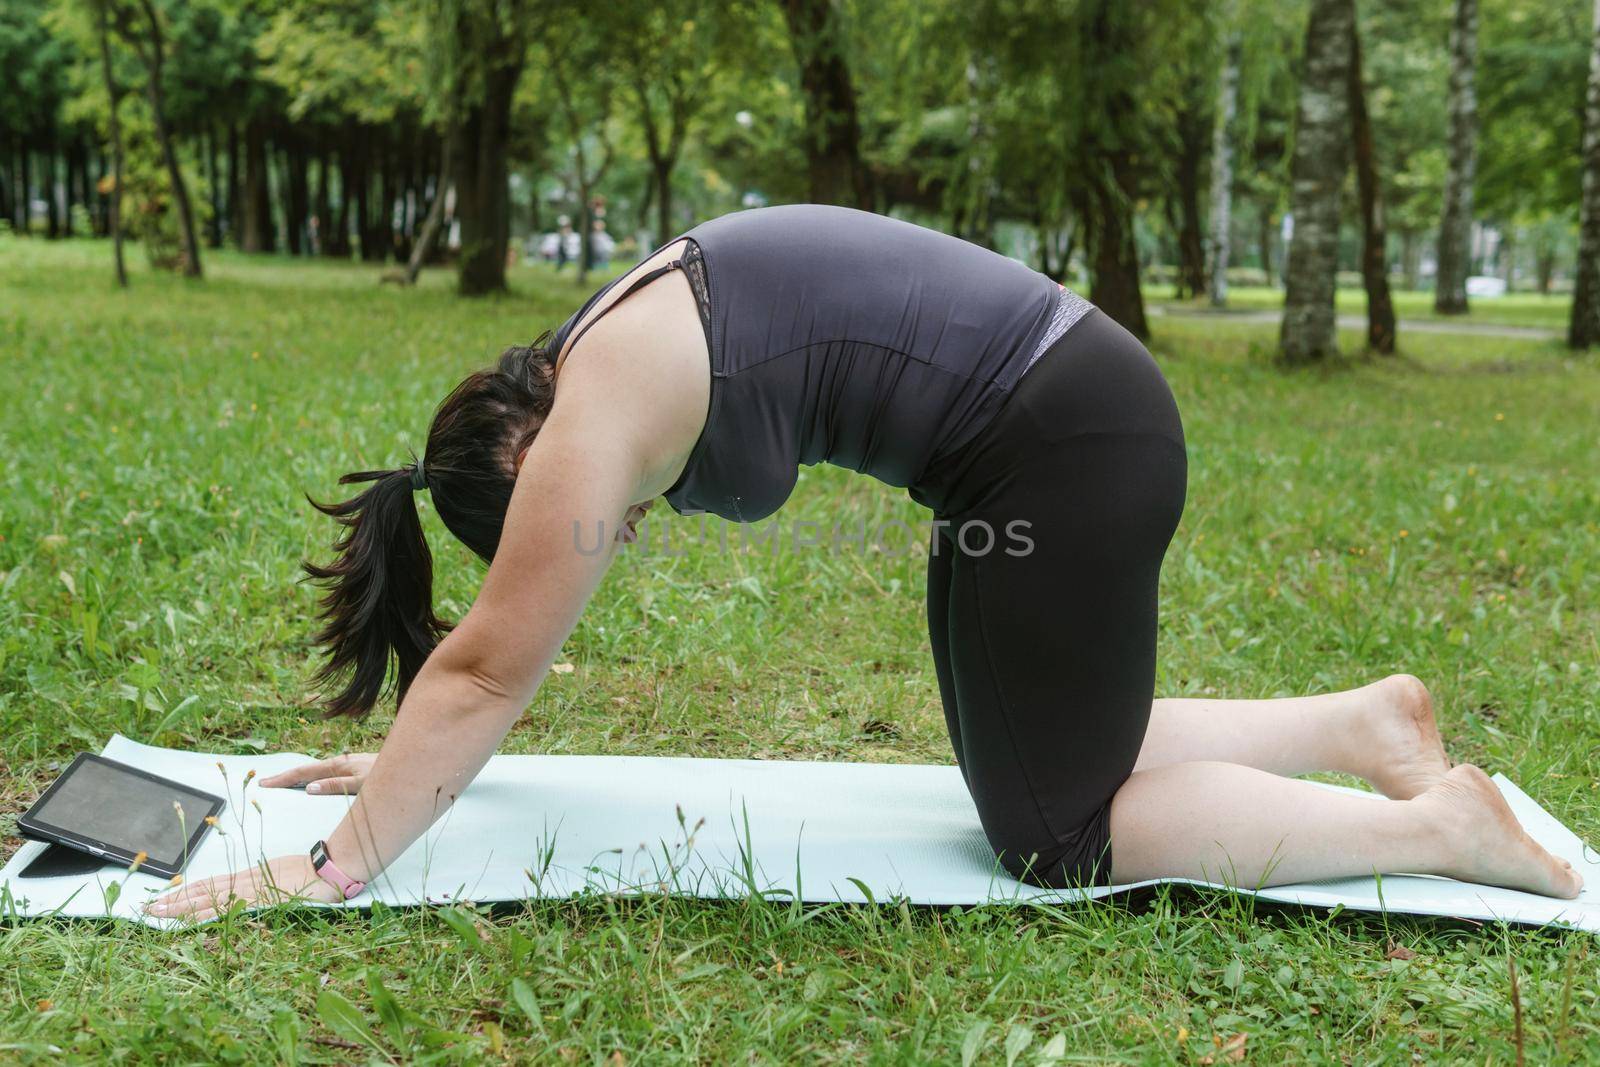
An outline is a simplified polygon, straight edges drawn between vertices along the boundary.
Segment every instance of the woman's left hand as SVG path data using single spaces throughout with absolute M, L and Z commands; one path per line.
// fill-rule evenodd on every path
M 213 918 L 227 910 L 235 899 L 250 904 L 272 904 L 295 900 L 334 903 L 342 899 L 339 891 L 316 873 L 307 853 L 276 858 L 262 865 L 186 885 L 147 903 L 145 909 L 147 913 L 160 918 L 191 918 L 199 922 Z

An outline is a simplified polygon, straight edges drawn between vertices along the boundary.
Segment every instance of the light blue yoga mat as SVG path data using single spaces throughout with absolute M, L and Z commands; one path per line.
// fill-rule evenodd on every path
M 444 819 L 349 906 L 466 900 L 482 902 L 564 897 L 584 891 L 661 892 L 739 898 L 753 891 L 820 902 L 905 899 L 914 904 L 942 905 L 1061 899 L 1067 894 L 1020 884 L 997 868 L 956 767 L 938 766 L 606 756 L 496 755 Z M 228 798 L 228 806 L 188 866 L 186 878 L 195 880 L 303 849 L 335 828 L 350 802 L 348 798 L 309 796 L 298 790 L 260 789 L 258 779 L 308 761 L 300 754 L 222 756 L 150 747 L 116 735 L 102 754 Z M 1587 883 L 1576 902 L 1433 877 L 1393 875 L 1279 886 L 1254 892 L 1260 899 L 1308 906 L 1574 926 L 1600 932 L 1600 856 L 1503 776 L 1494 780 L 1532 837 L 1579 868 Z M 44 846 L 29 842 L 0 871 L 0 906 L 8 916 L 106 916 L 164 925 L 139 911 L 143 901 L 166 888 L 166 880 L 110 867 L 88 876 L 20 880 L 17 875 Z M 107 888 L 121 884 L 109 909 Z M 1095 890 L 1097 896 L 1137 886 Z

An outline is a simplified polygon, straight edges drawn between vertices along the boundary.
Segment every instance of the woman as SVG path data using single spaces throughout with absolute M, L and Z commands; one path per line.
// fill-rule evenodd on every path
M 325 680 L 350 675 L 331 709 L 361 715 L 377 701 L 393 658 L 401 708 L 380 753 L 316 763 L 262 783 L 359 795 L 328 840 L 260 868 L 191 885 L 152 903 L 156 915 L 209 915 L 231 898 L 350 897 L 406 849 L 459 796 L 530 702 L 610 561 L 658 495 L 681 513 L 708 511 L 740 523 L 765 519 L 789 497 L 800 465 L 827 460 L 902 487 L 934 513 L 926 594 L 930 640 L 954 754 L 996 856 L 1017 877 L 1056 886 L 1165 877 L 1224 879 L 1246 886 L 1395 871 L 1441 874 L 1572 898 L 1580 877 L 1530 839 L 1482 771 L 1446 761 L 1425 688 L 1401 675 L 1346 693 L 1271 701 L 1153 700 L 1158 571 L 1184 502 L 1187 466 L 1178 409 L 1152 358 L 1134 338 L 1084 300 L 1014 261 L 935 231 L 852 209 L 800 204 L 734 213 L 693 228 L 595 295 L 545 343 L 506 351 L 496 369 L 469 376 L 437 410 L 422 463 L 345 477 L 371 486 L 348 502 L 322 508 L 347 527 L 336 563 L 307 569 L 325 582 Z M 475 603 L 453 630 L 431 612 L 431 563 L 411 494 L 425 487 L 449 530 L 491 565 Z M 1359 774 L 1391 799 L 1380 803 L 1287 778 L 1315 770 Z M 616 532 L 606 552 L 594 550 L 596 529 Z

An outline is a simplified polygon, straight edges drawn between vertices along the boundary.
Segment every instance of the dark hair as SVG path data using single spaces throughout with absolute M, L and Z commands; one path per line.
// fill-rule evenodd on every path
M 349 473 L 339 484 L 373 483 L 355 497 L 338 503 L 309 502 L 345 527 L 333 546 L 339 556 L 326 566 L 304 561 L 305 572 L 326 588 L 319 607 L 322 626 L 313 638 L 329 655 L 315 677 L 325 687 L 348 675 L 342 689 L 325 700 L 329 715 L 365 716 L 384 694 L 391 659 L 395 662 L 396 703 L 402 701 L 419 669 L 451 626 L 432 610 L 432 561 L 413 496 L 414 463 L 400 468 Z M 548 331 L 531 345 L 507 348 L 495 367 L 472 374 L 453 389 L 434 414 L 420 471 L 444 525 L 486 563 L 494 558 L 516 480 L 515 457 L 535 438 L 551 408 L 554 396 L 554 354 Z

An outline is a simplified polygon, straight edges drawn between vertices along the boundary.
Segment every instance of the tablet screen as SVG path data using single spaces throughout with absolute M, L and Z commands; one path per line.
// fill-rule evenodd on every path
M 134 854 L 143 850 L 151 861 L 165 867 L 179 867 L 185 862 L 185 843 L 194 838 L 216 803 L 215 798 L 127 772 L 115 765 L 85 758 L 29 815 L 32 819 L 85 839 L 109 844 Z M 175 803 L 183 809 L 181 821 Z

